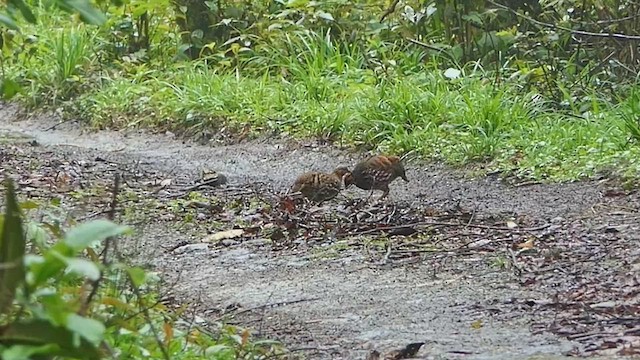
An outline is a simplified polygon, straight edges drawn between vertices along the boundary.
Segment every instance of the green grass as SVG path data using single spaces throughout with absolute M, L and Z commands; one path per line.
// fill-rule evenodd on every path
M 365 51 L 355 46 L 334 41 L 329 34 L 317 35 L 306 33 L 286 35 L 280 42 L 266 42 L 250 51 L 234 53 L 233 66 L 210 66 L 204 61 L 172 63 L 162 59 L 144 64 L 116 62 L 107 66 L 98 63 L 92 53 L 104 40 L 76 25 L 58 33 L 42 33 L 42 42 L 54 46 L 38 48 L 43 57 L 14 62 L 6 69 L 18 79 L 36 78 L 22 95 L 33 103 L 50 102 L 53 93 L 72 114 L 84 118 L 93 126 L 115 128 L 139 126 L 161 129 L 213 132 L 222 125 L 231 129 L 249 126 L 257 133 L 270 130 L 301 137 L 319 137 L 388 152 L 402 153 L 413 150 L 422 157 L 456 166 L 479 163 L 487 170 L 502 170 L 523 178 L 556 181 L 590 178 L 604 174 L 636 178 L 640 167 L 637 142 L 640 133 L 634 111 L 639 100 L 633 96 L 615 106 L 593 96 L 580 118 L 552 110 L 533 92 L 523 92 L 516 84 L 506 83 L 496 88 L 486 73 L 464 69 L 462 78 L 450 80 L 416 53 L 404 52 L 387 53 L 384 61 L 372 67 Z M 578 105 L 570 101 L 570 106 L 578 110 Z

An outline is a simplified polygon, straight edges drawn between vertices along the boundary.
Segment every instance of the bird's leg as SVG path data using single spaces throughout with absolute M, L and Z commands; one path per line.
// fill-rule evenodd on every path
M 370 179 L 371 180 L 371 184 L 369 194 L 366 200 L 365 201 L 367 202 L 372 198 L 374 191 L 376 188 L 375 184 L 376 182 L 375 177 L 372 176 Z
M 383 190 L 383 194 L 378 198 L 378 201 L 380 201 L 386 198 L 389 194 L 390 190 L 388 186 L 386 186 L 380 190 Z
M 372 187 L 369 192 L 369 194 L 367 198 L 366 197 L 365 202 L 368 202 L 372 197 L 375 189 Z

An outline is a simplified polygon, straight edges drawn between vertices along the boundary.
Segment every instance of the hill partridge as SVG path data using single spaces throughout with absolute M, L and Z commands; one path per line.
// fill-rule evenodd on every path
M 376 155 L 358 163 L 352 171 L 352 182 L 359 188 L 365 190 L 380 190 L 384 192 L 379 199 L 385 198 L 390 193 L 389 184 L 397 178 L 402 178 L 405 182 L 409 182 L 406 176 L 404 166 L 399 157 L 395 156 Z
M 345 167 L 337 167 L 332 173 L 310 172 L 300 175 L 295 181 L 291 189 L 294 192 L 299 192 L 308 199 L 315 202 L 321 202 L 330 200 L 337 196 L 342 189 L 349 187 L 352 183 L 351 171 Z

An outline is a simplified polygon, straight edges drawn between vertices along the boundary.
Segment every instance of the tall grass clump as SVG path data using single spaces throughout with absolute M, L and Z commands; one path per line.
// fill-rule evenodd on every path
M 323 4 L 281 9 L 260 7 L 271 15 L 248 17 L 246 23 L 229 18 L 214 25 L 220 34 L 237 34 L 230 38 L 205 40 L 202 32 L 180 33 L 165 2 L 149 6 L 133 1 L 136 11 L 121 17 L 110 15 L 107 24 L 97 29 L 69 22 L 54 11 L 42 24 L 57 31 L 42 31 L 40 26 L 25 27 L 25 33 L 39 34 L 34 44 L 29 43 L 5 64 L 8 75 L 23 84 L 22 98 L 33 104 L 55 104 L 99 127 L 144 126 L 193 133 L 252 130 L 254 136 L 266 131 L 304 137 L 319 137 L 378 151 L 401 152 L 414 151 L 426 158 L 454 165 L 479 164 L 482 168 L 503 170 L 524 177 L 560 180 L 594 176 L 618 163 L 633 167 L 636 139 L 640 139 L 640 125 L 635 117 L 638 107 L 628 95 L 635 85 L 617 86 L 619 104 L 615 106 L 607 93 L 586 85 L 577 92 L 576 81 L 594 75 L 582 68 L 569 85 L 543 67 L 516 58 L 494 59 L 490 65 L 482 61 L 492 58 L 489 44 L 472 49 L 453 44 L 434 44 L 427 30 L 437 13 L 430 14 L 404 9 L 408 21 L 356 23 L 370 15 L 348 4 L 322 9 Z M 494 34 L 498 47 L 517 41 L 512 29 Z M 488 52 L 481 60 L 460 61 L 479 50 Z M 423 30 L 428 34 L 409 41 L 402 36 Z M 199 49 L 197 59 L 189 57 L 190 49 Z M 493 48 L 506 54 L 511 48 Z M 440 24 L 428 31 L 440 31 Z
M 87 32 L 76 28 L 68 31 L 62 31 L 52 39 L 53 56 L 55 61 L 54 81 L 59 82 L 63 82 L 69 80 L 74 76 L 82 72 L 82 66 L 90 62 L 90 54 L 92 42 Z

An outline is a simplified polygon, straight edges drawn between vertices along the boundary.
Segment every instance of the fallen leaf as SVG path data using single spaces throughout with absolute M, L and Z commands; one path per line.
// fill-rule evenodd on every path
M 170 343 L 173 338 L 173 334 L 174 334 L 173 328 L 170 323 L 165 322 L 163 325 L 163 329 L 165 334 L 164 342 L 166 347 Z
M 242 341 L 241 340 L 241 345 L 244 346 L 247 344 L 249 337 L 250 333 L 248 329 L 245 329 L 242 333 L 241 337 Z
M 475 329 L 479 329 L 483 326 L 482 321 L 483 320 L 479 319 L 471 323 L 471 328 Z
M 244 234 L 244 230 L 242 229 L 230 229 L 232 230 L 228 230 L 215 233 L 208 236 L 203 239 L 202 242 L 218 242 L 225 239 L 230 239 L 238 237 Z
M 518 227 L 518 225 L 513 221 L 510 220 L 506 222 L 507 227 L 510 229 L 512 229 Z
M 530 239 L 524 242 L 517 245 L 518 248 L 524 250 L 528 250 L 533 248 L 534 246 L 535 239 L 534 238 L 530 238 Z
M 296 207 L 295 202 L 294 200 L 289 197 L 286 197 L 281 199 L 281 203 L 280 204 L 282 209 L 287 212 L 289 213 L 293 213 Z
M 168 178 L 170 179 L 165 179 L 160 182 L 160 184 L 163 188 L 166 187 L 170 186 L 172 182 L 172 179 Z

